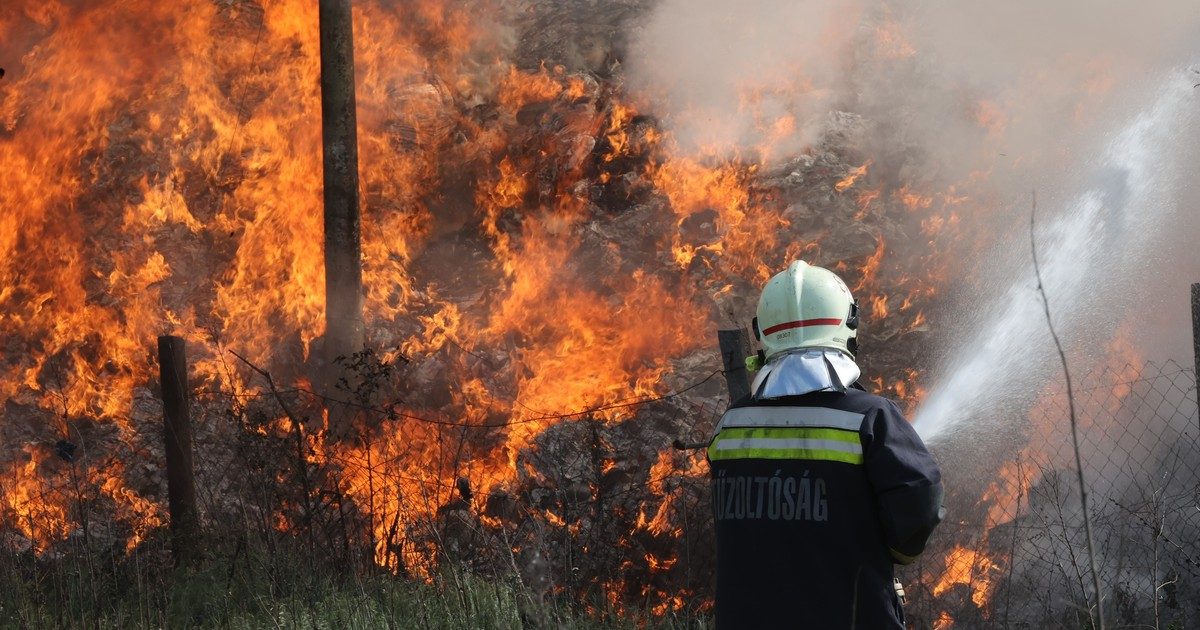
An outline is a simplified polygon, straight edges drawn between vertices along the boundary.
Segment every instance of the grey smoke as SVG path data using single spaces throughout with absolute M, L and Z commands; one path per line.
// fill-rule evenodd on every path
M 891 3 L 874 0 L 750 0 L 735 3 L 718 0 L 661 0 L 634 33 L 626 65 L 630 87 L 651 102 L 686 150 L 719 148 L 727 152 L 749 153 L 772 138 L 772 122 L 791 114 L 796 128 L 777 148 L 797 150 L 818 141 L 829 110 L 847 108 L 889 119 L 940 157 L 957 163 L 979 145 L 978 103 L 994 103 L 1008 118 L 1003 142 L 1010 158 L 1073 145 L 1081 116 L 1096 117 L 1092 106 L 1116 104 L 1128 90 L 1137 89 L 1152 73 L 1184 60 L 1200 34 L 1200 4 L 1190 0 L 1086 0 L 979 2 L 943 0 Z
M 1045 227 L 1078 210 L 1081 195 L 1090 195 L 1105 208 L 1099 215 L 1106 251 L 1096 259 L 1087 281 L 1095 284 L 1070 303 L 1058 303 L 1070 351 L 1100 352 L 1118 323 L 1143 310 L 1145 325 L 1133 328 L 1134 343 L 1148 358 L 1191 360 L 1185 291 L 1189 281 L 1200 281 L 1200 256 L 1187 235 L 1200 233 L 1200 195 L 1182 167 L 1192 159 L 1200 97 L 1157 133 L 1174 141 L 1149 157 L 1146 169 L 1169 168 L 1173 173 L 1158 177 L 1154 199 L 1131 197 L 1145 186 L 1116 159 L 1097 157 L 1168 81 L 1187 82 L 1200 58 L 1200 3 L 1190 0 L 1093 0 L 977 2 L 938 0 L 892 3 L 870 0 L 792 1 L 661 0 L 635 30 L 626 64 L 628 83 L 674 135 L 682 152 L 766 160 L 785 158 L 819 144 L 831 113 L 839 109 L 864 114 L 870 129 L 859 150 L 877 159 L 872 170 L 929 188 L 967 181 L 963 192 L 987 204 L 989 210 L 963 218 L 994 234 L 995 250 L 974 252 L 962 265 L 973 270 L 975 287 L 950 287 L 950 297 L 961 313 L 940 320 L 962 322 L 959 329 L 934 331 L 934 340 L 944 358 L 935 379 L 951 373 L 955 359 L 982 342 L 970 336 L 984 326 L 979 314 L 995 308 L 996 297 L 1031 289 L 1026 236 L 1030 189 L 1039 189 Z M 792 116 L 791 133 L 781 134 L 772 121 Z M 1129 220 L 1147 212 L 1158 213 L 1153 222 Z M 1127 237 L 1150 225 L 1155 232 Z

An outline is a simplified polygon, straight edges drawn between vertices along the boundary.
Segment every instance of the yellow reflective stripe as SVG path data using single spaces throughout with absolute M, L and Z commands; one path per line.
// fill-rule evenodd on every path
M 824 449 L 783 449 L 761 448 L 728 449 L 718 450 L 715 444 L 709 448 L 708 454 L 711 461 L 715 461 L 739 459 L 776 459 L 833 461 L 854 464 L 863 464 L 863 454 L 836 450 Z
M 828 428 L 800 427 L 757 427 L 753 428 L 727 428 L 718 432 L 708 448 L 709 459 L 713 461 L 740 459 L 787 459 L 833 461 L 860 465 L 863 461 L 861 438 L 857 431 Z
M 831 440 L 855 444 L 860 444 L 860 437 L 859 432 L 839 429 L 817 428 L 734 428 L 722 430 L 716 440 L 751 438 L 782 438 Z

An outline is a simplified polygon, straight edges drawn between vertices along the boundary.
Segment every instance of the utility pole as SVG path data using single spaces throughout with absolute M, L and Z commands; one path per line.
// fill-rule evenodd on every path
M 348 356 L 361 349 L 363 344 L 361 251 L 358 164 L 351 0 L 319 0 L 319 12 L 322 118 L 326 295 L 326 325 L 325 346 L 330 363 L 339 356 Z

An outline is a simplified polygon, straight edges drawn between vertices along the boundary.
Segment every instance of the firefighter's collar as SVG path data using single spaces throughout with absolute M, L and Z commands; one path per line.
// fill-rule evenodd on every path
M 861 371 L 852 358 L 836 349 L 805 348 L 793 350 L 771 358 L 757 374 L 751 389 L 756 399 L 768 399 L 805 394 L 820 391 L 834 391 L 843 392 L 860 377 Z

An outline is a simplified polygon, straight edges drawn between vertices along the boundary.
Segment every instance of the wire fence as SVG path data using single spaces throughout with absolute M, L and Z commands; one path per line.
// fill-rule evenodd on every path
M 339 404 L 304 388 L 234 392 L 207 387 L 195 393 L 193 409 L 198 500 L 210 540 L 205 553 L 226 559 L 231 576 L 254 569 L 248 557 L 298 552 L 315 570 L 389 571 L 409 578 L 435 579 L 449 569 L 495 576 L 518 584 L 536 599 L 568 595 L 585 608 L 702 620 L 710 609 L 715 569 L 707 471 L 702 451 L 673 449 L 671 441 L 702 442 L 723 411 L 719 380 L 709 374 L 697 383 L 683 383 L 687 394 L 628 401 L 581 413 L 545 415 L 540 423 L 506 423 L 502 417 L 429 418 L 391 412 L 369 387 L 350 390 Z M 1093 604 L 1063 392 L 1049 387 L 1028 407 L 942 454 L 949 515 L 919 562 L 900 571 L 910 599 L 906 608 L 911 627 L 1085 628 Z M 1200 627 L 1200 428 L 1194 372 L 1172 362 L 1101 370 L 1082 379 L 1076 395 L 1107 618 L 1113 626 Z M 41 550 L 106 544 L 132 554 L 166 554 L 161 435 L 152 432 L 105 454 L 70 442 L 35 445 L 21 465 L 38 484 L 4 488 L 5 547 Z M 329 435 L 339 413 L 354 414 L 354 434 L 336 440 Z M 467 386 L 444 391 L 452 409 Z M 162 412 L 148 396 L 143 410 L 150 418 Z
M 1064 393 L 1049 388 L 1010 430 L 997 435 L 975 436 L 978 446 L 961 454 L 947 468 L 949 516 L 920 563 L 905 573 L 911 598 L 909 614 L 916 627 L 1090 628 L 1089 613 L 1096 603 L 1091 583 Z M 1082 456 L 1096 543 L 1106 619 L 1110 627 L 1200 627 L 1200 416 L 1197 411 L 1195 373 L 1173 362 L 1149 364 L 1107 368 L 1086 376 L 1076 391 Z

